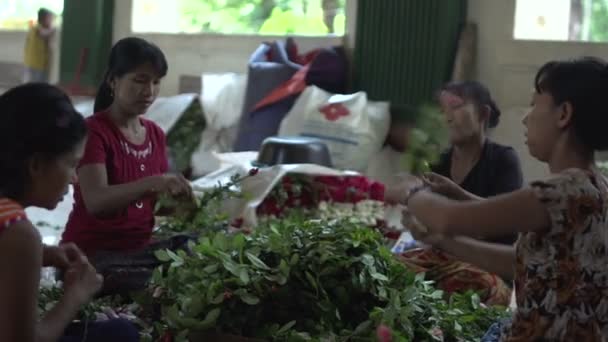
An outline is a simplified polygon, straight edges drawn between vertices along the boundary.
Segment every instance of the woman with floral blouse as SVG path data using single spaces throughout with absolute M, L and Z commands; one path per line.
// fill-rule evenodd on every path
M 505 324 L 499 337 L 500 341 L 605 341 L 608 331 L 608 182 L 594 166 L 594 152 L 608 150 L 608 115 L 606 101 L 608 94 L 608 64 L 603 60 L 588 57 L 573 60 L 548 62 L 536 74 L 531 110 L 524 118 L 526 142 L 531 155 L 548 165 L 553 176 L 545 180 L 533 182 L 524 189 L 492 198 L 458 202 L 430 192 L 423 181 L 412 177 L 391 189 L 393 198 L 407 204 L 409 211 L 422 224 L 412 231 L 417 238 L 432 244 L 459 258 L 501 275 L 514 276 L 517 304 L 511 323 Z M 515 231 L 521 235 L 515 247 L 474 240 L 469 237 L 493 235 L 499 236 Z

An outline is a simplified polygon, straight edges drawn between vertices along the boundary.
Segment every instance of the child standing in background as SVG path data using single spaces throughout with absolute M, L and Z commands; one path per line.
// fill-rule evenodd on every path
M 38 19 L 37 24 L 32 26 L 29 31 L 25 44 L 24 59 L 24 82 L 48 82 L 49 76 L 51 53 L 51 40 L 54 35 L 55 31 L 53 24 L 55 17 L 54 13 L 42 7 L 38 12 Z

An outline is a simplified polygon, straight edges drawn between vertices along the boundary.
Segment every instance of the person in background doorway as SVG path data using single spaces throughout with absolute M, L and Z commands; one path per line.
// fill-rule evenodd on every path
M 51 46 L 51 41 L 54 36 L 56 30 L 53 24 L 55 19 L 55 14 L 45 8 L 41 8 L 38 12 L 37 24 L 33 25 L 30 29 L 26 39 L 24 54 L 24 83 L 35 82 L 43 82 L 45 83 L 49 81 L 49 75 L 52 51 Z
M 523 179 L 519 158 L 513 148 L 495 143 L 488 138 L 488 131 L 499 124 L 500 111 L 493 100 L 489 91 L 484 85 L 473 81 L 466 81 L 447 84 L 439 92 L 439 102 L 449 131 L 450 148 L 442 155 L 438 164 L 432 167 L 433 173 L 425 175 L 425 181 L 434 192 L 458 201 L 467 201 L 490 197 L 514 191 L 522 187 Z M 511 297 L 511 289 L 508 283 L 509 279 L 478 268 L 471 264 L 459 261 L 435 248 L 417 248 L 401 254 L 401 260 L 415 270 L 427 273 L 427 277 L 437 282 L 438 286 L 448 293 L 472 290 L 479 291 L 483 300 L 490 304 L 508 304 Z M 482 240 L 512 246 L 517 237 L 515 233 L 476 237 Z

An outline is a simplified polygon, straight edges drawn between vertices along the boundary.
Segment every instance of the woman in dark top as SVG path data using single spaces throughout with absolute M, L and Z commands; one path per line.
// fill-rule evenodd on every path
M 439 101 L 447 122 L 451 146 L 441 157 L 439 163 L 432 168 L 434 173 L 427 176 L 430 184 L 442 184 L 434 190 L 449 197 L 464 200 L 472 199 L 477 196 L 486 198 L 514 191 L 522 187 L 523 178 L 519 160 L 513 148 L 501 145 L 491 141 L 487 138 L 487 131 L 496 127 L 499 121 L 500 113 L 487 88 L 478 82 L 451 83 L 443 87 L 439 96 Z M 507 244 L 513 244 L 516 239 L 515 235 L 493 238 L 489 241 Z
M 522 187 L 523 178 L 519 160 L 513 148 L 501 145 L 491 141 L 487 137 L 488 130 L 496 127 L 499 121 L 500 112 L 486 87 L 477 82 L 468 81 L 448 84 L 440 90 L 439 101 L 447 123 L 451 147 L 440 157 L 440 161 L 432 168 L 433 172 L 425 176 L 426 181 L 433 191 L 453 199 L 468 200 L 491 197 L 500 194 L 514 191 Z M 510 289 L 499 277 L 476 268 L 471 265 L 459 262 L 437 250 L 417 249 L 405 253 L 402 257 L 404 261 L 416 269 L 425 272 L 448 292 L 476 290 L 485 292 L 485 302 L 506 304 L 510 297 Z M 513 244 L 517 238 L 515 234 L 497 238 L 484 240 L 506 244 Z

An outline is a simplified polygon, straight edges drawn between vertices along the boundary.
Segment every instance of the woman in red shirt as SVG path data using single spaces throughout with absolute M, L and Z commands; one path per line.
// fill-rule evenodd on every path
M 90 256 L 96 265 L 97 255 L 104 255 L 104 261 L 108 251 L 121 253 L 139 250 L 147 246 L 150 241 L 154 224 L 154 207 L 157 194 L 168 193 L 175 195 L 191 195 L 190 185 L 181 175 L 169 174 L 165 137 L 161 129 L 153 122 L 141 117 L 158 96 L 161 79 L 166 75 L 168 68 L 164 53 L 156 46 L 140 38 L 125 38 L 116 43 L 111 52 L 108 68 L 95 100 L 95 114 L 87 120 L 89 135 L 84 154 L 77 171 L 78 179 L 74 194 L 75 203 L 63 236 L 63 242 L 74 242 Z M 105 276 L 103 267 L 97 268 Z

